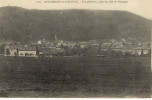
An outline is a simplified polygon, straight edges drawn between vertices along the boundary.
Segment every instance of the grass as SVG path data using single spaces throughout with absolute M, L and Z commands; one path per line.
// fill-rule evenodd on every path
M 146 57 L 136 57 L 118 58 L 96 57 L 63 57 L 41 58 L 24 58 L 4 57 L 0 57 L 0 96 L 3 97 L 150 97 L 151 93 L 151 71 L 150 58 Z

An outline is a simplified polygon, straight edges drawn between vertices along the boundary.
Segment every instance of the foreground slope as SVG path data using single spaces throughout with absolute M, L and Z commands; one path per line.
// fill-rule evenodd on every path
M 142 57 L 134 58 L 131 57 L 127 58 L 121 58 L 87 57 L 65 57 L 43 58 L 44 59 L 36 58 L 11 58 L 5 57 L 7 58 L 0 58 L 0 97 L 150 97 L 151 93 L 151 71 L 150 58 L 146 57 Z

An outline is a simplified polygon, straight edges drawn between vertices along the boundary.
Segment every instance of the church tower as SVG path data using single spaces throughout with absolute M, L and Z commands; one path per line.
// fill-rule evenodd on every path
M 55 34 L 55 44 L 57 41 L 57 36 Z

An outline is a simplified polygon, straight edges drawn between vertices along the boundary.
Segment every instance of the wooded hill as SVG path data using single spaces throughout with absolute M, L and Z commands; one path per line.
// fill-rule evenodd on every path
M 128 37 L 141 38 L 148 40 L 152 39 L 151 38 L 151 20 L 146 19 L 142 17 L 129 12 L 123 11 L 115 11 L 93 10 L 73 10 L 75 9 L 67 10 L 29 10 L 17 7 L 1 7 L 0 10 L 0 39 L 15 40 L 15 41 L 26 42 L 32 41 L 45 38 L 45 39 L 54 40 L 54 35 L 56 34 L 59 39 L 71 41 L 82 41 L 96 39 L 120 38 Z

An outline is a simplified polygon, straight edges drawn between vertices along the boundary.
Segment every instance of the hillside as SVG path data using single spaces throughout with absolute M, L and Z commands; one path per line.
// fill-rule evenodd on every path
M 17 7 L 1 7 L 0 10 L 0 39 L 5 39 L 18 41 L 25 42 L 46 38 L 47 39 L 53 40 L 55 34 L 57 35 L 59 39 L 67 40 L 72 41 L 78 41 L 95 39 L 110 38 L 131 37 L 142 37 L 142 38 L 150 40 L 151 28 L 150 29 L 151 20 L 146 19 L 137 15 L 124 11 L 113 11 L 91 10 L 29 10 Z

